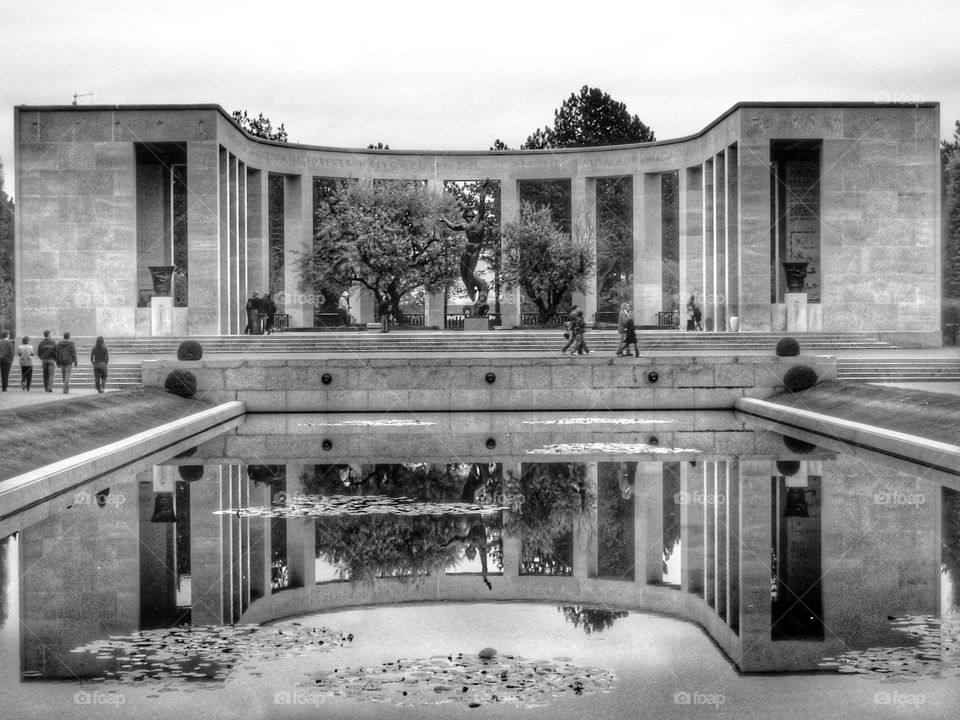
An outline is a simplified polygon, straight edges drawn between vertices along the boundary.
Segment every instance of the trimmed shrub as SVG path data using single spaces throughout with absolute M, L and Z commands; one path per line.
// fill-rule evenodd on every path
M 203 354 L 202 347 L 199 342 L 191 340 L 185 340 L 180 343 L 177 352 L 177 359 L 181 361 L 196 361 L 201 359 Z
M 776 462 L 777 472 L 781 475 L 789 477 L 797 474 L 800 469 L 800 461 L 794 460 L 784 460 Z
M 177 469 L 182 480 L 189 482 L 200 480 L 204 474 L 204 467 L 201 465 L 180 465 Z
M 196 392 L 196 379 L 194 375 L 188 371 L 182 370 L 174 370 L 166 377 L 164 385 L 166 391 L 186 398 L 193 397 Z
M 783 379 L 783 383 L 786 389 L 792 392 L 798 392 L 809 388 L 816 384 L 818 378 L 816 372 L 810 367 L 806 365 L 795 365 L 786 372 Z
M 798 454 L 807 454 L 815 450 L 817 446 L 806 441 L 789 436 L 783 436 L 783 442 L 786 448 L 793 453 Z
M 787 357 L 798 356 L 800 352 L 800 347 L 798 341 L 791 337 L 785 337 L 780 339 L 777 343 L 775 352 L 778 357 Z

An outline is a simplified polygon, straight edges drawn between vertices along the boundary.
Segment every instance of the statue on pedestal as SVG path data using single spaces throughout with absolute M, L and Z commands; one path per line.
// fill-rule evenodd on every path
M 489 178 L 482 183 L 477 208 L 467 207 L 463 212 L 464 223 L 452 223 L 445 218 L 438 219 L 451 230 L 465 232 L 466 243 L 460 258 L 460 272 L 470 300 L 474 302 L 472 316 L 477 317 L 485 317 L 489 309 L 488 296 L 489 284 L 475 272 L 485 233 L 484 221 L 486 194 L 489 183 Z

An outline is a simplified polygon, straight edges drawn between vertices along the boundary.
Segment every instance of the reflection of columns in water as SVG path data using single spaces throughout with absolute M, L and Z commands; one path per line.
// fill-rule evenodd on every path
M 597 573 L 597 514 L 598 510 L 597 497 L 597 479 L 598 467 L 596 462 L 583 463 L 584 469 L 584 493 L 585 503 L 580 513 L 576 514 L 573 519 L 573 534 L 574 542 L 573 565 L 573 576 L 583 578 L 595 577 Z
M 757 642 L 766 642 L 770 640 L 771 596 L 770 590 L 771 572 L 771 542 L 772 538 L 770 463 L 769 459 L 750 459 L 742 457 L 739 462 L 740 490 L 740 521 L 739 534 L 740 556 L 740 634 L 744 641 L 745 655 L 738 659 L 741 669 L 748 669 L 752 663 L 749 654 L 751 648 L 759 649 Z
M 633 494 L 635 525 L 634 543 L 635 561 L 635 578 L 638 583 L 660 583 L 663 579 L 663 463 L 659 461 L 646 461 L 637 463 L 633 487 Z
M 311 517 L 303 518 L 287 518 L 286 523 L 287 560 L 291 587 L 310 587 L 316 583 L 316 519 Z M 301 477 L 310 465 L 286 465 L 286 491 L 288 499 L 305 493 Z
M 231 613 L 227 611 L 230 599 L 229 586 L 230 567 L 225 567 L 225 547 L 224 538 L 230 521 L 226 515 L 214 514 L 219 510 L 229 507 L 229 494 L 225 496 L 221 478 L 225 468 L 221 466 L 205 466 L 203 479 L 190 483 L 191 579 L 191 616 L 193 624 L 218 624 L 230 621 Z
M 703 464 L 695 465 L 686 462 L 681 464 L 680 495 L 678 499 L 680 503 L 681 541 L 681 590 L 703 596 L 704 592 L 704 517 L 702 508 L 694 504 L 693 500 L 703 487 Z
M 140 561 L 140 598 L 141 628 L 148 629 L 167 626 L 176 616 L 175 522 L 163 520 L 156 521 L 154 514 L 157 497 L 161 494 L 172 497 L 179 476 L 176 467 L 159 465 L 139 475 Z
M 250 519 L 248 539 L 249 555 L 249 573 L 250 601 L 270 595 L 271 591 L 271 519 Z M 247 478 L 246 486 L 249 494 L 249 504 L 253 506 L 270 507 L 272 500 L 272 487 L 268 484 L 257 485 Z

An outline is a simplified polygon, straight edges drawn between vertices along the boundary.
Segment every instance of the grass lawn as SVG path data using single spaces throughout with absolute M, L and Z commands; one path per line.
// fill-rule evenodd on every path
M 129 436 L 212 407 L 210 403 L 180 397 L 155 388 L 137 388 L 6 410 L 0 416 L 0 481 L 40 467 L 123 439 Z
M 960 396 L 916 390 L 879 386 L 856 382 L 835 381 L 820 383 L 809 389 L 795 394 L 787 392 L 773 396 L 768 400 L 793 408 L 802 409 L 951 444 L 960 444 Z

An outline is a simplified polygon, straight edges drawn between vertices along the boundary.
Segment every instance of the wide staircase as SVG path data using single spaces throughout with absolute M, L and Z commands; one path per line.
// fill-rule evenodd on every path
M 837 373 L 838 380 L 846 380 L 868 382 L 948 381 L 960 381 L 960 358 L 838 358 Z
M 222 355 L 250 357 L 267 354 L 308 355 L 339 353 L 380 356 L 393 353 L 421 356 L 457 353 L 519 353 L 557 357 L 566 342 L 559 328 L 555 330 L 528 331 L 514 330 L 482 332 L 444 331 L 397 331 L 382 333 L 376 331 L 306 332 L 252 336 L 196 336 L 189 338 L 200 342 L 206 359 Z M 708 352 L 773 352 L 781 334 L 710 332 L 642 331 L 637 333 L 641 352 L 703 353 Z M 141 381 L 140 361 L 150 357 L 174 359 L 183 337 L 116 337 L 105 339 L 111 354 L 108 382 L 110 388 L 137 386 Z M 830 353 L 841 350 L 891 349 L 897 347 L 871 333 L 793 333 L 800 343 L 802 352 Z M 586 340 L 591 352 L 597 354 L 614 354 L 619 341 L 616 330 L 592 330 L 587 333 Z M 94 387 L 92 367 L 82 362 L 71 378 L 71 387 Z M 76 337 L 81 359 L 89 353 L 94 338 Z

